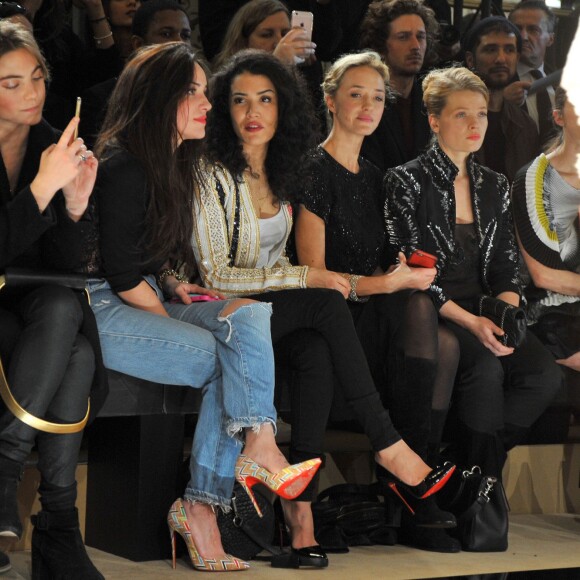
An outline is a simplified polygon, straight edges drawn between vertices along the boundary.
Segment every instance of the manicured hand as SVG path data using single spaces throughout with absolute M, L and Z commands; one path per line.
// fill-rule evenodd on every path
M 490 319 L 480 316 L 476 316 L 468 329 L 479 339 L 482 344 L 498 357 L 510 355 L 514 352 L 514 348 L 503 345 L 497 338 L 497 336 L 503 336 L 504 331 L 493 323 Z
M 291 29 L 279 42 L 274 51 L 274 55 L 283 62 L 290 64 L 294 64 L 303 62 L 307 59 L 314 57 L 316 44 L 308 40 L 305 32 L 300 28 L 296 27 Z
M 433 281 L 437 273 L 436 268 L 428 268 L 412 267 L 408 266 L 406 258 L 403 252 L 399 252 L 398 256 L 399 262 L 398 264 L 389 268 L 385 276 L 391 277 L 388 281 L 390 292 L 408 289 L 427 290 Z
M 224 295 L 196 284 L 179 282 L 172 286 L 168 278 L 168 281 L 166 287 L 170 295 L 174 296 L 180 299 L 184 305 L 193 303 L 189 294 L 198 294 L 207 295 L 222 300 L 226 298 Z
M 57 143 L 50 146 L 42 153 L 38 172 L 31 184 L 30 188 L 39 206 L 40 210 L 44 211 L 57 191 L 70 185 L 65 196 L 68 202 L 81 204 L 84 197 L 85 210 L 94 182 L 97 164 L 93 157 L 92 153 L 87 151 L 82 139 L 74 139 L 74 132 L 79 122 L 79 117 L 74 117 L 64 131 Z
M 348 298 L 351 289 L 349 281 L 339 274 L 334 272 L 319 268 L 310 267 L 308 271 L 307 280 L 307 287 L 312 288 L 325 288 L 338 290 L 342 294 L 345 299 Z

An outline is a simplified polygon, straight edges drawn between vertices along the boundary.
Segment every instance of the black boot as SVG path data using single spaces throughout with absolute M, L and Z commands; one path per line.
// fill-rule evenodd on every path
M 17 499 L 17 493 L 18 485 L 22 477 L 23 465 L 16 461 L 4 457 L 0 457 L 0 536 L 14 537 L 21 538 L 22 534 L 22 526 L 18 510 Z
M 32 580 L 104 580 L 104 576 L 93 565 L 86 551 L 79 528 L 78 512 L 75 508 L 71 510 L 50 512 L 42 511 L 31 518 L 34 528 L 32 535 Z
M 418 549 L 435 552 L 446 553 L 456 553 L 461 551 L 461 545 L 459 541 L 447 534 L 445 529 L 437 528 L 429 528 L 422 526 L 416 524 L 413 516 L 403 511 L 401 519 L 401 525 L 398 536 L 400 544 L 414 547 Z

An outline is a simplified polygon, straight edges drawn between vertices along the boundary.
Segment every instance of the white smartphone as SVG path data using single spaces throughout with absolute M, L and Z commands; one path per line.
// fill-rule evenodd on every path
M 312 41 L 313 19 L 313 13 L 305 11 L 299 11 L 293 10 L 291 18 L 291 27 L 293 28 L 297 27 L 302 29 L 306 34 L 307 40 Z

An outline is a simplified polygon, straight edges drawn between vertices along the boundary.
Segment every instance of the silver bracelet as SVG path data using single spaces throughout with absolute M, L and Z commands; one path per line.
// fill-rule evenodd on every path
M 95 44 L 97 47 L 101 45 L 103 40 L 105 40 L 113 36 L 113 35 L 112 31 L 108 31 L 110 32 L 104 36 L 100 37 L 93 37 L 93 39 L 95 42 Z
M 348 278 L 350 285 L 349 300 L 356 302 L 367 302 L 369 299 L 369 297 L 359 297 L 356 292 L 358 282 L 361 277 L 360 275 L 349 275 Z

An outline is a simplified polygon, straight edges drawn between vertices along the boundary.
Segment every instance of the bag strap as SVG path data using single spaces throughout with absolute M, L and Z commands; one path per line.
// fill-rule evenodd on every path
M 86 415 L 80 422 L 67 424 L 53 423 L 37 417 L 33 415 L 20 406 L 10 391 L 1 360 L 0 361 L 0 396 L 6 406 L 14 416 L 24 423 L 37 430 L 50 433 L 65 434 L 77 433 L 83 430 L 88 420 L 90 412 L 90 399 L 88 402 Z
M 240 198 L 238 184 L 234 177 L 235 189 L 235 205 L 233 226 L 232 237 L 230 241 L 230 250 L 228 256 L 228 263 L 229 267 L 233 267 L 235 263 L 235 258 L 237 251 L 239 239 L 240 217 Z M 214 170 L 214 175 L 218 197 L 224 211 L 225 218 L 227 224 L 227 213 L 225 205 L 225 192 L 221 183 L 217 176 L 217 174 Z
M 63 434 L 77 433 L 83 430 L 88 420 L 90 412 L 90 398 L 89 400 L 85 417 L 77 423 L 53 423 L 35 416 L 24 409 L 15 399 L 9 387 L 4 371 L 1 359 L 0 360 L 0 396 L 6 406 L 14 416 L 24 423 L 37 430 L 50 433 Z M 48 279 L 50 275 L 50 283 L 76 288 L 75 284 L 84 286 L 83 282 L 86 282 L 86 276 L 80 275 L 60 276 L 54 273 L 37 273 L 35 278 L 34 272 L 14 269 L 6 271 L 4 275 L 0 275 L 0 291 L 8 284 L 21 285 L 45 283 L 49 283 Z

